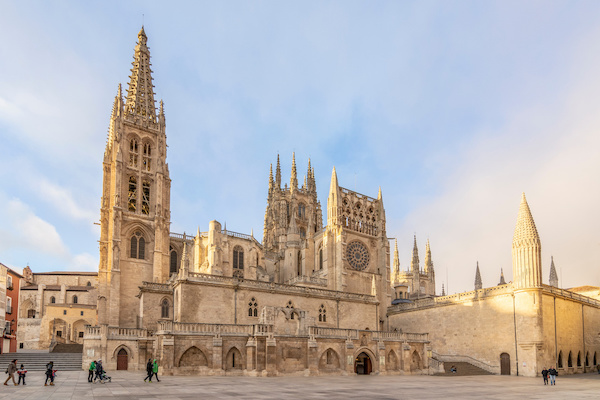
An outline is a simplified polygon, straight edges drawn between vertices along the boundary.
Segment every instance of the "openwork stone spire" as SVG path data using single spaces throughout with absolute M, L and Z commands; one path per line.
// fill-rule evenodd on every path
M 400 267 L 399 254 L 397 244 L 397 239 L 395 239 L 393 266 L 394 282 L 396 282 L 399 274 L 400 274 Z
M 294 190 L 298 188 L 297 172 L 295 160 L 295 153 L 293 153 L 292 162 L 292 166 L 290 184 L 290 190 Z
M 429 240 L 428 238 L 426 245 L 426 252 L 424 264 L 424 272 L 427 273 L 433 273 L 433 263 L 431 257 L 431 253 Z
M 559 288 L 558 287 L 558 277 L 553 259 L 553 257 L 551 257 L 551 265 L 550 270 L 549 285 L 552 286 Z
M 418 252 L 416 237 L 416 235 L 414 235 L 413 256 L 411 262 L 411 270 L 415 273 L 420 273 L 419 259 Z
M 530 209 L 523 192 L 512 246 L 513 270 L 514 284 L 516 288 L 525 288 L 540 287 L 542 283 L 541 274 L 542 270 L 541 265 L 541 243 Z
M 475 280 L 474 284 L 475 290 L 479 290 L 482 289 L 482 281 L 479 266 L 477 261 L 476 273 L 475 276 Z
M 501 270 L 500 281 L 498 285 L 502 285 L 506 284 L 505 278 L 503 273 L 503 269 L 501 267 Z
M 269 191 L 269 195 L 271 195 L 274 187 L 273 172 L 272 168 L 272 164 L 270 164 L 269 182 L 269 187 L 268 185 Z
M 137 116 L 146 121 L 156 123 L 156 109 L 155 105 L 150 63 L 150 53 L 147 44 L 147 38 L 143 26 L 138 35 L 138 42 L 135 48 L 134 59 L 132 66 L 128 91 L 125 108 L 128 115 Z

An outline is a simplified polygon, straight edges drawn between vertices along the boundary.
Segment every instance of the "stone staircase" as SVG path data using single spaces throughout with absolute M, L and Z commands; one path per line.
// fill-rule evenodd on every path
M 22 363 L 28 371 L 45 371 L 47 362 L 54 361 L 54 369 L 61 371 L 78 371 L 82 370 L 82 353 L 60 353 L 56 352 L 50 353 L 46 351 L 44 352 L 28 352 L 6 353 L 0 355 L 0 371 L 4 371 L 12 360 L 16 358 L 17 360 L 17 367 L 18 369 Z
M 483 375 L 493 375 L 492 373 L 467 362 L 444 362 L 444 367 L 445 373 L 438 373 L 434 375 L 441 376 L 460 376 Z M 456 367 L 457 372 L 455 373 L 449 372 L 452 366 Z

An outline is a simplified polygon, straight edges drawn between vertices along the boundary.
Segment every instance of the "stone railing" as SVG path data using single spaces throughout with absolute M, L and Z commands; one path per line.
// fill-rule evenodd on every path
M 108 339 L 119 339 L 134 340 L 146 338 L 149 336 L 147 329 L 133 328 L 110 327 L 106 325 L 94 326 L 86 325 L 84 335 L 84 339 L 100 339 L 104 337 Z
M 377 298 L 374 296 L 363 294 L 350 293 L 317 288 L 276 283 L 245 279 L 242 281 L 237 278 L 191 272 L 187 275 L 190 281 L 213 283 L 217 283 L 240 286 L 255 290 L 260 290 L 274 292 L 281 291 L 287 294 L 292 293 L 305 296 L 333 298 L 338 299 L 368 302 L 373 304 L 377 303 Z
M 193 235 L 186 234 L 185 232 L 182 234 L 177 233 L 173 232 L 170 232 L 170 237 L 176 239 L 180 239 L 186 241 L 193 241 L 195 236 Z M 209 233 L 205 232 L 201 232 L 201 236 L 205 236 Z
M 272 325 L 263 325 L 259 324 L 255 325 L 217 324 L 203 323 L 187 323 L 167 321 L 159 321 L 158 333 L 187 334 L 221 336 L 260 336 L 272 334 L 273 330 Z
M 290 285 L 294 285 L 299 283 L 315 285 L 327 287 L 327 279 L 315 277 L 316 276 L 296 276 L 286 282 L 286 284 Z
M 85 339 L 101 339 L 101 327 L 97 326 L 93 326 L 87 325 L 85 327 L 85 331 L 84 335 Z
M 313 326 L 309 328 L 309 336 L 317 338 L 334 338 L 351 339 L 355 340 L 358 339 L 358 330 L 353 329 L 330 328 Z
M 563 297 L 600 307 L 600 301 L 584 295 L 567 290 L 558 288 L 552 286 L 546 285 L 541 285 L 544 291 Z
M 257 240 L 253 235 L 249 235 L 231 231 L 227 230 L 222 230 L 221 234 L 226 235 L 232 237 L 238 238 L 251 241 L 255 243 L 257 245 L 262 248 L 262 244 L 259 242 Z
M 166 291 L 170 292 L 172 290 L 170 285 L 167 283 L 163 283 L 151 282 L 143 281 L 142 284 L 141 288 L 145 289 L 162 291 Z
M 479 368 L 487 371 L 494 374 L 500 374 L 500 365 L 492 365 L 481 361 L 474 358 L 470 356 L 464 355 L 442 355 L 434 351 L 432 353 L 432 358 L 444 363 L 459 362 L 465 362 L 473 365 Z

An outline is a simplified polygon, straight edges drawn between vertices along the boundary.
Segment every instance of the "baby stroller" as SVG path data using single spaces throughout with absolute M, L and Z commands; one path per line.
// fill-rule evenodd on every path
M 111 381 L 111 377 L 107 375 L 105 370 L 102 370 L 102 371 L 99 378 L 100 383 L 112 382 Z

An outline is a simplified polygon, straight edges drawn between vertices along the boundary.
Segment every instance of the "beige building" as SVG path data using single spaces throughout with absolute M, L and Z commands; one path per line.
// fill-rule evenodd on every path
M 541 242 L 527 202 L 523 194 L 513 241 L 513 282 L 453 295 L 422 299 L 394 305 L 388 308 L 389 327 L 429 332 L 434 359 L 442 361 L 467 361 L 493 373 L 532 376 L 538 376 L 543 368 L 555 365 L 560 373 L 576 373 L 595 370 L 600 354 L 600 302 L 598 296 L 600 288 L 587 286 L 570 290 L 560 290 L 553 259 L 550 268 L 550 281 L 553 285 L 542 285 Z
M 55 343 L 83 343 L 83 337 L 86 325 L 97 325 L 97 273 L 91 272 L 60 272 L 32 273 L 31 268 L 27 267 L 23 271 L 24 283 L 20 290 L 20 300 L 17 336 L 17 342 L 20 349 L 47 349 Z
M 382 193 L 372 198 L 341 187 L 333 169 L 327 205 L 327 226 L 323 226 L 321 205 L 317 198 L 315 176 L 310 161 L 303 184 L 299 183 L 294 155 L 289 185 L 283 186 L 279 158 L 274 175 L 270 170 L 263 243 L 259 243 L 253 236 L 229 231 L 217 221 L 210 221 L 207 231 L 190 236 L 170 233 L 170 179 L 166 155 L 166 128 L 163 102 L 156 111 L 146 34 L 143 29 L 138 34 L 129 86 L 125 100 L 119 85 L 112 112 L 103 166 L 104 175 L 101 214 L 100 261 L 98 276 L 98 326 L 88 327 L 84 337 L 84 365 L 100 357 L 108 369 L 144 369 L 147 357 L 158 357 L 164 374 L 242 374 L 253 375 L 345 373 L 420 373 L 429 371 L 429 341 L 426 333 L 407 333 L 401 330 L 385 331 L 386 311 L 391 301 L 390 258 Z

